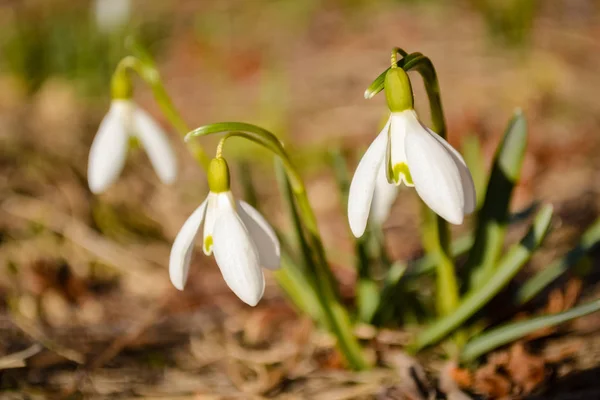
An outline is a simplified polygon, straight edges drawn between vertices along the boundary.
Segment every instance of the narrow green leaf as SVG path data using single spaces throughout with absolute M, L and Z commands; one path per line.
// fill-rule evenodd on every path
M 398 265 L 403 265 L 407 269 L 406 273 L 407 277 L 416 277 L 431 272 L 435 269 L 436 263 L 435 257 L 429 253 L 420 258 L 407 263 L 399 261 L 392 264 L 392 268 L 394 268 Z M 471 235 L 467 235 L 453 241 L 450 246 L 451 255 L 455 258 L 464 255 L 472 247 L 474 240 Z
M 279 283 L 297 307 L 309 314 L 316 321 L 331 329 L 321 304 L 316 294 L 316 290 L 313 282 L 309 279 L 310 275 L 305 272 L 314 269 L 314 260 L 312 256 L 311 249 L 307 241 L 298 210 L 294 198 L 291 187 L 283 166 L 280 160 L 275 160 L 275 166 L 276 178 L 284 206 L 290 217 L 296 248 L 300 253 L 301 259 L 301 263 L 294 262 L 287 251 L 282 251 L 282 270 L 275 272 L 275 276 Z
M 300 216 L 294 198 L 290 184 L 281 162 L 278 160 L 274 161 L 275 166 L 276 178 L 277 182 L 284 206 L 290 217 L 292 224 L 292 229 L 296 246 L 295 246 L 302 256 L 303 268 L 306 269 L 313 260 L 310 247 L 306 239 Z
M 341 196 L 341 200 L 343 208 L 347 210 L 349 191 L 351 180 L 350 174 L 347 167 L 346 160 L 339 148 L 335 148 L 329 152 L 329 160 L 331 165 L 333 169 L 335 179 Z
M 358 316 L 360 321 L 368 323 L 370 322 L 379 303 L 379 288 L 375 281 L 372 280 L 371 275 L 370 266 L 373 259 L 370 255 L 368 243 L 371 239 L 375 240 L 369 229 L 361 238 L 354 238 L 354 246 L 356 254 L 356 268 L 358 276 L 357 281 L 356 303 L 358 311 Z M 350 182 L 350 174 L 347 167 L 345 159 L 338 148 L 329 152 L 330 162 L 333 168 L 335 177 L 340 193 L 343 208 L 347 210 Z
M 523 337 L 537 330 L 561 324 L 580 317 L 596 312 L 600 311 L 600 299 L 581 305 L 564 312 L 556 314 L 542 316 L 523 321 L 509 323 L 486 332 L 467 343 L 460 356 L 461 362 L 470 362 L 500 346 L 504 345 Z
M 311 285 L 307 280 L 305 276 L 301 271 L 299 266 L 294 261 L 288 252 L 282 250 L 281 257 L 281 268 L 273 273 L 278 283 L 297 308 L 304 313 L 310 316 L 315 321 L 327 327 L 326 320 L 323 316 L 323 311 Z
M 484 306 L 505 287 L 516 274 L 527 262 L 531 257 L 533 253 L 541 244 L 549 229 L 553 211 L 551 205 L 546 205 L 539 211 L 525 237 L 517 244 L 512 246 L 504 257 L 500 260 L 499 265 L 492 276 L 481 286 L 473 288 L 464 298 L 456 309 L 449 315 L 438 320 L 432 325 L 419 335 L 413 347 L 414 350 L 419 350 L 442 339 L 466 321 Z
M 258 201 L 258 197 L 257 193 L 256 188 L 252 179 L 251 173 L 251 169 L 247 161 L 241 161 L 237 166 L 238 176 L 243 189 L 244 197 L 245 201 L 249 204 L 255 208 L 257 208 Z
M 600 242 L 600 219 L 598 219 L 584 232 L 578 245 L 562 258 L 554 262 L 549 266 L 540 271 L 521 286 L 516 297 L 518 304 L 523 304 L 529 301 L 570 268 L 580 262 L 591 249 Z
M 465 161 L 471 173 L 473 179 L 477 200 L 477 208 L 480 208 L 483 203 L 486 183 L 485 166 L 485 160 L 483 155 L 479 138 L 474 134 L 469 134 L 464 140 L 462 146 L 462 153 Z
M 509 216 L 509 208 L 513 190 L 518 180 L 525 153 L 527 138 L 527 128 L 525 118 L 521 111 L 517 111 L 507 127 L 504 137 L 496 153 L 486 191 L 484 203 L 478 215 L 475 237 L 475 242 L 464 269 L 470 278 L 469 288 L 476 288 L 485 282 L 493 272 L 504 244 L 505 232 Z
M 357 295 L 358 317 L 360 321 L 368 323 L 371 321 L 376 311 L 379 304 L 380 293 L 380 289 L 376 282 L 370 279 L 359 278 L 357 284 Z

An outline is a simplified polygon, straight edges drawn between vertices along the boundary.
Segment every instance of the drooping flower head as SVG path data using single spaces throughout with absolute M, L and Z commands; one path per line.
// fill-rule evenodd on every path
M 139 141 L 146 152 L 160 180 L 167 185 L 175 180 L 177 172 L 176 157 L 164 131 L 145 111 L 138 107 L 131 98 L 132 92 L 128 78 L 117 75 L 113 80 L 112 90 L 113 98 L 110 108 L 100 125 L 91 147 L 88 162 L 88 184 L 91 191 L 96 194 L 104 192 L 119 176 L 125 164 L 131 137 Z
M 414 187 L 421 198 L 431 209 L 450 223 L 461 224 L 465 215 L 471 213 L 475 206 L 475 192 L 471 175 L 461 155 L 441 137 L 422 124 L 419 120 L 413 108 L 413 97 L 410 81 L 405 71 L 400 68 L 391 68 L 386 75 L 385 82 L 386 99 L 391 113 L 386 125 L 370 146 L 358 165 L 350 187 L 348 207 L 348 213 L 351 230 L 356 237 L 360 237 L 364 233 L 375 193 L 382 192 L 383 170 L 389 184 L 400 185 L 403 181 L 407 187 Z
M 93 7 L 93 13 L 98 29 L 104 33 L 111 33 L 123 28 L 129 21 L 131 14 L 131 0 L 94 0 Z
M 209 256 L 213 254 L 225 281 L 232 291 L 243 301 L 254 307 L 263 296 L 265 284 L 261 267 L 273 270 L 278 269 L 280 264 L 280 245 L 275 233 L 269 224 L 259 212 L 244 201 L 234 199 L 229 186 L 229 171 L 226 161 L 220 157 L 212 160 L 208 172 L 209 193 L 205 201 L 197 208 L 183 225 L 174 242 L 170 256 L 169 270 L 171 282 L 178 289 L 182 291 L 185 285 L 196 238 L 202 229 L 202 247 L 205 254 Z

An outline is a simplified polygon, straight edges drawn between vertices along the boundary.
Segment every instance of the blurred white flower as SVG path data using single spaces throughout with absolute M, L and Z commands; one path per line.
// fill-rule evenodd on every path
M 175 155 L 163 130 L 149 115 L 130 100 L 113 100 L 109 110 L 102 122 L 91 146 L 88 163 L 88 184 L 91 191 L 96 194 L 103 192 L 118 178 L 125 164 L 129 143 L 129 138 L 134 137 L 138 139 L 145 150 L 160 180 L 166 184 L 172 183 L 176 178 L 177 170 Z
M 471 175 L 461 155 L 442 138 L 421 124 L 414 110 L 408 109 L 404 111 L 392 113 L 387 123 L 362 158 L 357 168 L 350 187 L 348 213 L 351 230 L 356 237 L 360 237 L 364 233 L 371 208 L 374 196 L 381 192 L 382 183 L 381 170 L 385 173 L 389 167 L 393 183 L 399 185 L 402 181 L 408 186 L 414 186 L 422 200 L 435 212 L 450 223 L 461 224 L 465 215 L 473 212 L 475 205 L 475 191 Z
M 183 290 L 186 282 L 195 240 L 203 223 L 203 250 L 206 255 L 214 254 L 215 259 L 228 286 L 241 300 L 251 306 L 255 306 L 263 296 L 265 284 L 261 266 L 271 270 L 279 269 L 280 247 L 279 242 L 272 228 L 260 213 L 244 201 L 235 201 L 231 192 L 228 190 L 218 193 L 211 191 L 205 201 L 197 208 L 183 225 L 174 242 L 170 256 L 169 270 L 171 282 L 178 290 Z
M 99 31 L 106 33 L 113 32 L 125 26 L 129 21 L 131 13 L 131 0 L 94 0 L 93 9 L 93 14 Z

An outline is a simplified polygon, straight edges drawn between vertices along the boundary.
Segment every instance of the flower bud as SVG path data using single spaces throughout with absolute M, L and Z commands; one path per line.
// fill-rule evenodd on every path
M 225 192 L 230 190 L 230 175 L 228 166 L 226 160 L 221 157 L 211 159 L 207 176 L 210 191 L 214 193 L 220 193 Z
M 386 73 L 385 82 L 385 93 L 388 106 L 391 112 L 401 112 L 406 110 L 413 109 L 413 100 L 412 87 L 407 73 L 401 68 L 393 67 Z
M 133 95 L 133 86 L 130 78 L 127 72 L 124 68 L 117 68 L 112 77 L 111 84 L 111 94 L 113 100 L 130 100 Z

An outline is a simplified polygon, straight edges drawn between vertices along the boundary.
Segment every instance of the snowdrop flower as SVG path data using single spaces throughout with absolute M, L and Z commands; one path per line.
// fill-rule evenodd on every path
M 96 22 L 97 27 L 101 32 L 106 33 L 114 32 L 123 27 L 128 23 L 131 13 L 131 0 L 94 0 L 93 8 L 93 12 Z
M 397 186 L 403 182 L 410 187 L 414 187 L 425 204 L 447 221 L 454 224 L 461 224 L 465 215 L 471 213 L 475 206 L 475 191 L 471 175 L 462 156 L 441 137 L 423 125 L 419 120 L 413 108 L 412 90 L 408 76 L 401 68 L 391 68 L 386 76 L 385 85 L 386 97 L 391 114 L 385 126 L 370 146 L 358 165 L 350 187 L 348 207 L 348 213 L 351 230 L 356 237 L 363 236 L 373 201 L 378 203 L 377 196 L 381 192 L 383 170 L 389 182 Z M 386 215 L 385 204 L 379 212 Z
M 273 270 L 278 269 L 280 264 L 280 247 L 279 242 L 272 228 L 260 213 L 244 201 L 234 199 L 229 186 L 229 173 L 226 161 L 222 158 L 216 158 L 211 161 L 208 174 L 208 179 L 210 191 L 205 201 L 197 208 L 183 225 L 174 242 L 170 255 L 169 272 L 171 281 L 177 289 L 183 290 L 187 279 L 190 262 L 194 248 L 194 243 L 203 225 L 202 251 L 208 256 L 213 254 L 225 281 L 231 290 L 243 301 L 251 306 L 255 306 L 263 296 L 265 285 L 264 277 L 261 267 Z
M 112 101 L 110 108 L 103 120 L 91 146 L 88 163 L 88 184 L 91 191 L 96 194 L 102 193 L 118 178 L 124 166 L 129 146 L 129 142 L 132 137 L 138 140 L 145 150 L 160 180 L 166 184 L 172 183 L 176 177 L 177 169 L 175 155 L 163 130 L 147 113 L 140 108 L 130 99 L 117 98 Z

